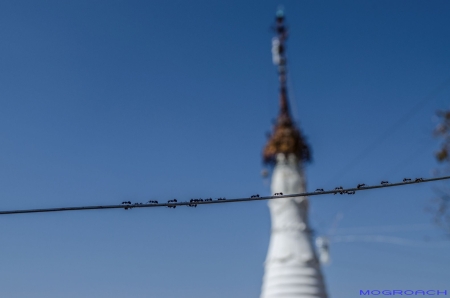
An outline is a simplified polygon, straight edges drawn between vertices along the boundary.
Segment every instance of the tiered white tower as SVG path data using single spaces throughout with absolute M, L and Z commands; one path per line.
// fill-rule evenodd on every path
M 294 198 L 282 198 L 269 201 L 272 225 L 272 229 L 268 254 L 266 259 L 261 298 L 327 298 L 327 295 L 319 262 L 312 244 L 311 233 L 308 223 L 308 200 L 305 196 Z M 289 194 L 306 192 L 306 183 L 303 168 L 304 162 L 310 161 L 310 153 L 309 148 L 291 118 L 287 101 L 285 43 L 287 33 L 284 24 L 284 13 L 278 10 L 276 20 L 276 29 L 278 36 L 273 41 L 274 63 L 278 65 L 278 70 L 280 78 L 280 112 L 273 132 L 268 141 L 263 153 L 264 161 L 274 165 L 271 188 L 272 193 L 278 193 Z

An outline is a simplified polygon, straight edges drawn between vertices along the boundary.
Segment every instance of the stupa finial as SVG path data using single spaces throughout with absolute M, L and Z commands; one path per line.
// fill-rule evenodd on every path
M 295 125 L 290 114 L 287 92 L 287 68 L 286 49 L 285 45 L 287 38 L 287 29 L 285 25 L 285 17 L 283 8 L 279 7 L 276 13 L 276 24 L 275 29 L 277 36 L 272 39 L 272 53 L 273 63 L 278 66 L 278 70 L 280 86 L 280 96 L 279 100 L 280 110 L 273 132 L 269 138 L 263 153 L 263 159 L 265 163 L 275 163 L 277 153 L 294 154 L 299 160 L 310 161 L 311 157 L 309 148 L 302 136 L 300 131 Z

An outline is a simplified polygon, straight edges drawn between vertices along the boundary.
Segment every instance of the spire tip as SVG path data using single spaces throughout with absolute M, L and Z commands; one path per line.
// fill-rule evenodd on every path
M 284 7 L 281 5 L 280 5 L 277 10 L 276 15 L 277 18 L 284 18 Z

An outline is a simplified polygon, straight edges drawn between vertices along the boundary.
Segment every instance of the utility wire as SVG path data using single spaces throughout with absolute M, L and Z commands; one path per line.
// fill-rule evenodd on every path
M 394 174 L 396 173 L 407 165 L 409 161 L 419 153 L 423 151 L 426 147 L 431 147 L 432 143 L 423 142 L 422 146 L 420 146 L 409 156 L 390 170 L 388 173 L 390 174 Z M 345 214 L 352 210 L 356 208 L 358 204 L 362 202 L 360 199 L 359 201 L 355 202 L 357 203 L 351 201 L 347 201 L 345 205 L 341 208 L 341 210 L 345 210 Z M 337 211 L 333 217 L 335 218 L 332 225 L 337 225 L 337 224 L 343 216 L 343 212 Z M 338 219 L 339 216 L 342 217 Z M 320 224 L 324 223 L 322 221 Z M 388 176 L 387 174 L 384 176 Z
M 334 232 L 329 234 L 325 236 L 339 236 L 339 234 L 351 233 L 355 234 L 362 233 L 366 233 L 383 232 L 383 233 L 412 231 L 425 230 L 436 229 L 436 227 L 428 223 L 421 224 L 396 225 L 367 226 L 357 227 L 338 228 L 333 231 Z
M 411 240 L 398 237 L 381 235 L 347 235 L 343 236 L 334 236 L 330 237 L 330 243 L 337 242 L 356 242 L 360 241 L 365 242 L 380 242 L 400 245 L 411 246 L 433 247 L 442 246 L 448 247 L 450 244 L 450 242 L 446 241 L 430 242 L 424 242 Z
M 447 78 L 420 101 L 418 102 L 406 113 L 397 121 L 394 123 L 386 130 L 373 142 L 369 145 L 357 156 L 349 163 L 338 172 L 332 179 L 333 180 L 346 175 L 365 158 L 369 154 L 375 150 L 381 143 L 395 132 L 412 117 L 416 113 L 424 106 L 428 103 L 437 98 L 438 95 L 447 88 L 450 84 L 450 78 Z M 323 220 L 319 220 L 319 225 L 322 225 L 326 219 L 321 219 Z M 333 216 L 336 217 L 337 213 Z M 398 168 L 395 169 L 398 171 Z
M 386 175 L 392 175 L 396 174 L 399 170 L 402 170 L 405 166 L 409 165 L 411 160 L 412 160 L 427 149 L 427 150 L 431 147 L 436 145 L 436 144 L 432 142 L 428 142 L 424 141 L 422 144 L 422 146 L 418 146 L 408 157 L 404 159 L 394 167 L 388 172 L 387 171 Z
M 336 180 L 336 178 L 341 177 L 346 174 L 363 160 L 367 155 L 375 150 L 384 140 L 395 132 L 413 116 L 416 112 L 420 111 L 423 106 L 429 102 L 434 99 L 444 90 L 450 85 L 450 78 L 448 78 L 435 88 L 434 90 L 415 105 L 405 114 L 399 120 L 394 123 L 387 129 L 373 142 L 368 145 L 357 157 L 334 176 Z
M 408 257 L 417 261 L 421 261 L 432 262 L 436 265 L 441 265 L 445 264 L 448 260 L 446 259 L 447 255 L 437 255 L 436 250 L 430 247 L 428 250 L 423 249 L 423 247 L 420 251 L 414 250 L 404 249 L 405 247 L 399 250 L 395 249 L 395 250 L 390 249 L 385 246 L 377 245 L 367 245 L 370 243 L 364 242 L 354 242 L 352 245 L 363 247 L 366 249 L 372 250 L 378 253 L 383 252 L 397 255 L 403 257 Z M 433 256 L 436 256 L 440 259 L 433 259 Z M 426 251 L 428 253 L 422 253 Z
M 423 151 L 426 147 L 431 147 L 432 143 L 423 142 L 422 146 L 420 146 L 409 156 L 390 170 L 385 176 L 388 176 L 388 174 L 394 174 L 398 172 L 400 170 L 406 165 L 407 165 L 409 161 L 419 153 Z M 347 201 L 341 209 L 341 210 L 345 210 L 346 215 L 347 214 L 351 211 L 355 209 L 362 201 L 360 200 L 356 202 L 348 201 Z M 343 217 L 343 213 L 341 211 L 337 211 L 334 216 L 332 216 L 336 219 L 333 221 L 331 232 L 335 230 L 338 223 L 342 218 Z M 321 225 L 323 222 L 322 220 Z
M 450 176 L 445 176 L 427 179 L 419 178 L 413 180 L 404 180 L 403 182 L 395 183 L 384 183 L 380 185 L 369 186 L 359 185 L 355 188 L 351 188 L 343 189 L 342 187 L 338 187 L 333 190 L 326 191 L 319 189 L 314 192 L 299 193 L 299 194 L 278 195 L 263 197 L 259 197 L 259 195 L 255 195 L 249 198 L 228 199 L 220 198 L 217 200 L 205 201 L 175 202 L 143 204 L 144 203 L 127 204 L 115 205 L 95 206 L 68 207 L 58 208 L 28 209 L 4 211 L 0 211 L 0 215 L 13 214 L 50 212 L 71 211 L 109 209 L 127 209 L 153 207 L 169 207 L 174 208 L 177 206 L 191 206 L 211 204 L 232 203 L 252 201 L 270 200 L 275 199 L 311 196 L 330 194 L 354 194 L 358 191 L 380 188 L 392 187 L 397 186 L 421 183 L 450 179 Z

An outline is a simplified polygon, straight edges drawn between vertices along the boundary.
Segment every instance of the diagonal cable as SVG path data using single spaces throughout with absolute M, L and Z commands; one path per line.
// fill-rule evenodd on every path
M 334 176 L 334 179 L 341 177 L 345 175 L 362 161 L 367 155 L 375 150 L 384 140 L 395 132 L 411 118 L 416 112 L 420 111 L 422 107 L 435 98 L 450 85 L 450 78 L 448 78 L 439 85 L 431 92 L 420 101 L 415 104 L 410 110 L 394 123 L 385 130 L 377 139 L 372 142 L 357 156 L 346 166 Z
M 35 213 L 69 211 L 94 210 L 117 209 L 123 209 L 157 207 L 172 207 L 181 206 L 214 204 L 231 203 L 277 199 L 309 196 L 313 196 L 329 194 L 354 194 L 358 191 L 380 188 L 399 186 L 413 184 L 429 182 L 450 179 L 450 176 L 442 176 L 444 177 L 439 177 L 427 179 L 418 178 L 414 180 L 395 183 L 385 183 L 380 185 L 368 186 L 363 186 L 359 185 L 355 188 L 350 188 L 344 189 L 340 187 L 333 190 L 317 190 L 314 192 L 309 192 L 294 194 L 269 196 L 265 197 L 253 196 L 249 198 L 228 199 L 220 198 L 217 200 L 194 202 L 172 202 L 152 204 L 146 204 L 138 203 L 131 205 L 115 205 L 93 206 L 68 207 L 56 208 L 28 209 L 18 210 L 0 211 L 0 215 L 12 214 Z

